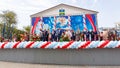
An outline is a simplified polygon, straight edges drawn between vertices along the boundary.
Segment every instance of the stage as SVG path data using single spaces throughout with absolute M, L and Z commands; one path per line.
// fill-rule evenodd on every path
M 23 63 L 46 64 L 51 64 L 74 65 L 120 65 L 120 61 L 119 57 L 120 57 L 119 51 L 120 53 L 119 45 L 119 41 L 102 41 L 100 42 L 99 40 L 99 44 L 94 47 L 96 48 L 87 48 L 94 45 L 91 45 L 93 42 L 88 41 L 84 42 L 80 42 L 82 43 L 77 46 L 80 48 L 75 48 L 74 45 L 73 44 L 77 43 L 76 41 L 75 43 L 70 41 L 71 42 L 61 42 L 64 45 L 59 45 L 59 48 L 57 44 L 52 48 L 47 48 L 51 46 L 52 46 L 53 42 L 44 42 L 40 45 L 36 44 L 40 42 L 34 42 L 34 44 L 31 40 L 31 42 L 19 42 L 19 45 L 18 42 L 6 42 L 0 43 L 0 48 L 1 46 L 0 53 L 0 61 L 4 61 L 17 62 Z M 117 43 L 115 46 L 115 42 Z M 70 47 L 74 47 L 74 48 L 70 48 Z M 55 42 L 57 43 L 59 42 Z M 60 41 L 59 43 L 60 44 Z M 68 48 L 65 48 L 66 47 Z

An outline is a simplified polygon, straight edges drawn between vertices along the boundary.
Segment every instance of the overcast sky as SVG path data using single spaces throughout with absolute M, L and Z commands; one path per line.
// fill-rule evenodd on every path
M 75 6 L 87 9 L 94 10 L 99 12 L 98 17 L 98 26 L 101 27 L 113 27 L 116 25 L 113 23 L 118 22 L 120 22 L 120 0 L 0 0 L 0 12 L 6 10 L 14 11 L 17 15 L 18 24 L 17 25 L 19 29 L 22 29 L 24 25 L 25 26 L 30 25 L 31 21 L 30 23 L 30 15 L 32 15 L 33 14 L 41 11 L 54 6 L 59 4 L 62 3 Z

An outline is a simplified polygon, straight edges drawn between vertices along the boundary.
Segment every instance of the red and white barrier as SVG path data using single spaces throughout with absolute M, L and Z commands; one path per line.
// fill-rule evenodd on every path
M 75 42 L 77 41 L 63 42 L 45 42 L 39 41 L 41 42 L 36 41 L 38 42 L 30 41 L 28 42 L 4 42 L 0 43 L 0 47 L 1 49 L 10 48 L 35 48 L 50 49 L 83 49 L 98 48 L 120 48 L 120 41 L 81 41 Z

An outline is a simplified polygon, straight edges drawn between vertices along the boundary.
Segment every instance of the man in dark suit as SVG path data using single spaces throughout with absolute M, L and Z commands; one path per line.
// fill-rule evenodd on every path
M 47 30 L 45 30 L 45 41 L 48 41 L 48 37 L 49 35 Z
M 76 35 L 74 31 L 72 29 L 71 33 L 72 31 L 72 35 L 71 40 L 75 41 L 76 37 Z
M 86 41 L 91 40 L 89 39 L 90 35 L 90 32 L 88 31 L 86 31 Z
M 59 41 L 61 36 L 60 31 L 60 29 L 57 29 L 55 35 L 55 41 Z
M 54 41 L 55 41 L 55 30 L 52 30 L 51 36 L 51 40 Z
M 91 31 L 90 35 L 91 33 L 91 41 L 94 41 L 94 31 Z

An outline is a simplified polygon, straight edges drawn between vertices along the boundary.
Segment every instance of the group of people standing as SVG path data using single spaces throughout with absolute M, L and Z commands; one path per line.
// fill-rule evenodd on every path
M 18 41 L 30 41 L 30 35 L 26 32 L 22 34 L 19 34 L 18 36 L 14 34 L 11 41 L 15 42 Z
M 58 29 L 56 30 L 52 30 L 52 32 L 51 32 L 48 30 L 40 30 L 40 32 L 37 36 L 37 34 L 31 35 L 29 33 L 25 32 L 24 34 L 20 34 L 20 40 L 18 40 L 18 39 L 17 35 L 13 35 L 12 40 L 13 41 L 30 41 L 30 40 L 35 41 L 49 41 L 53 42 L 54 41 L 59 42 L 62 41 L 60 42 L 65 41 L 96 41 L 111 40 L 109 41 L 114 40 L 112 41 L 116 40 L 120 40 L 120 39 L 117 34 L 117 32 L 113 31 L 114 32 L 110 31 L 100 31 L 102 32 L 96 31 L 98 32 L 90 31 L 81 31 L 83 32 L 78 31 L 76 32 L 72 30 L 66 29 L 67 30 L 63 29 Z M 0 37 L 1 42 L 5 40 L 4 38 Z M 7 41 L 9 41 L 8 39 Z
M 45 31 L 41 30 L 40 29 L 40 34 L 38 35 L 34 34 L 36 35 L 33 35 L 33 39 L 36 40 L 36 38 L 40 40 L 41 41 L 58 41 L 56 42 L 61 41 L 72 41 L 70 40 L 77 41 L 97 41 L 108 40 L 110 36 L 109 37 L 109 33 L 106 37 L 107 37 L 107 39 L 105 38 L 104 33 L 105 32 L 99 32 L 95 31 L 97 32 L 91 31 L 85 31 L 79 32 L 81 31 L 74 32 L 73 30 L 69 30 L 68 28 L 68 30 L 62 29 L 56 29 L 58 30 L 54 30 L 51 32 L 48 30 L 43 30 Z

